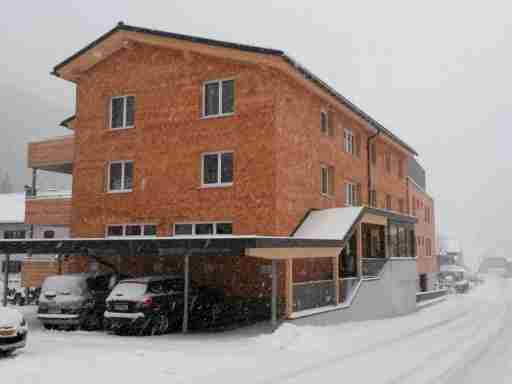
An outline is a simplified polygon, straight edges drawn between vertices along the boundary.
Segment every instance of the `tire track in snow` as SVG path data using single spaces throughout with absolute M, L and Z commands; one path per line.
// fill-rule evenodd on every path
M 299 377 L 312 371 L 328 368 L 330 366 L 338 364 L 342 361 L 358 357 L 370 352 L 374 352 L 379 349 L 388 348 L 392 345 L 402 342 L 406 339 L 413 338 L 430 332 L 436 329 L 451 325 L 463 320 L 467 317 L 472 314 L 472 310 L 466 310 L 456 315 L 448 318 L 431 324 L 416 330 L 371 344 L 352 352 L 339 354 L 306 366 L 291 372 L 287 372 L 258 382 L 258 384 L 281 384 L 285 382 Z

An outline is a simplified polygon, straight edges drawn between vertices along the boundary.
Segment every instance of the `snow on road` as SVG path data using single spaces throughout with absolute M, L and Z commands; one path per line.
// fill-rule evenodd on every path
M 512 284 L 505 280 L 491 280 L 466 295 L 456 295 L 441 303 L 405 317 L 373 321 L 341 324 L 327 327 L 297 326 L 288 322 L 271 334 L 264 325 L 226 333 L 157 336 L 144 338 L 120 337 L 98 333 L 45 331 L 37 324 L 33 308 L 23 308 L 31 326 L 28 347 L 11 358 L 0 360 L 0 382 L 21 384 L 32 383 L 71 384 L 116 382 L 121 383 L 255 383 L 259 384 L 310 383 L 323 379 L 346 378 L 361 383 L 466 383 L 489 381 L 490 377 L 493 383 L 510 382 L 511 369 L 508 364 L 512 356 Z

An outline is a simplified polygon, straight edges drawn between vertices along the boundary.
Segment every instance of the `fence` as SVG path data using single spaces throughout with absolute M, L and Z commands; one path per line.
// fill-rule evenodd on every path
M 326 306 L 335 304 L 335 282 L 332 280 L 326 280 L 324 281 L 318 281 L 302 283 L 295 283 L 293 286 L 293 310 L 294 312 Z

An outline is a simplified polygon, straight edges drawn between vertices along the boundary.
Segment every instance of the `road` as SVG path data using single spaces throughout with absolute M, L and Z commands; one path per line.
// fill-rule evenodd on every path
M 12 358 L 0 361 L 0 381 L 16 383 L 83 383 L 115 381 L 122 383 L 237 383 L 275 384 L 308 383 L 337 379 L 360 383 L 439 383 L 443 384 L 472 383 L 512 383 L 512 299 L 512 282 L 501 279 L 491 279 L 468 294 L 451 296 L 444 302 L 400 318 L 342 324 L 325 327 L 296 326 L 287 322 L 271 335 L 263 326 L 217 334 L 170 335 L 142 338 L 113 336 L 100 333 L 44 331 L 34 318 L 34 308 L 24 308 L 31 327 L 29 344 L 26 350 L 18 353 Z

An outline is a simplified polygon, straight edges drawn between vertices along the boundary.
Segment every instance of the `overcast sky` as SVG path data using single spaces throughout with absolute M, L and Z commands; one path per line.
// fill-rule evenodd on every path
M 427 171 L 428 188 L 436 200 L 438 231 L 460 238 L 468 258 L 473 260 L 486 248 L 507 256 L 512 244 L 507 218 L 512 216 L 510 126 L 512 118 L 510 83 L 512 65 L 511 4 L 503 0 L 471 1 L 349 1 L 220 1 L 89 1 L 73 1 L 9 2 L 2 10 L 0 29 L 0 84 L 12 85 L 38 96 L 70 113 L 74 113 L 74 89 L 72 84 L 49 75 L 53 66 L 113 27 L 120 20 L 130 24 L 201 36 L 282 49 L 298 60 L 414 147 Z M 41 136 L 50 127 L 34 126 L 34 136 Z

